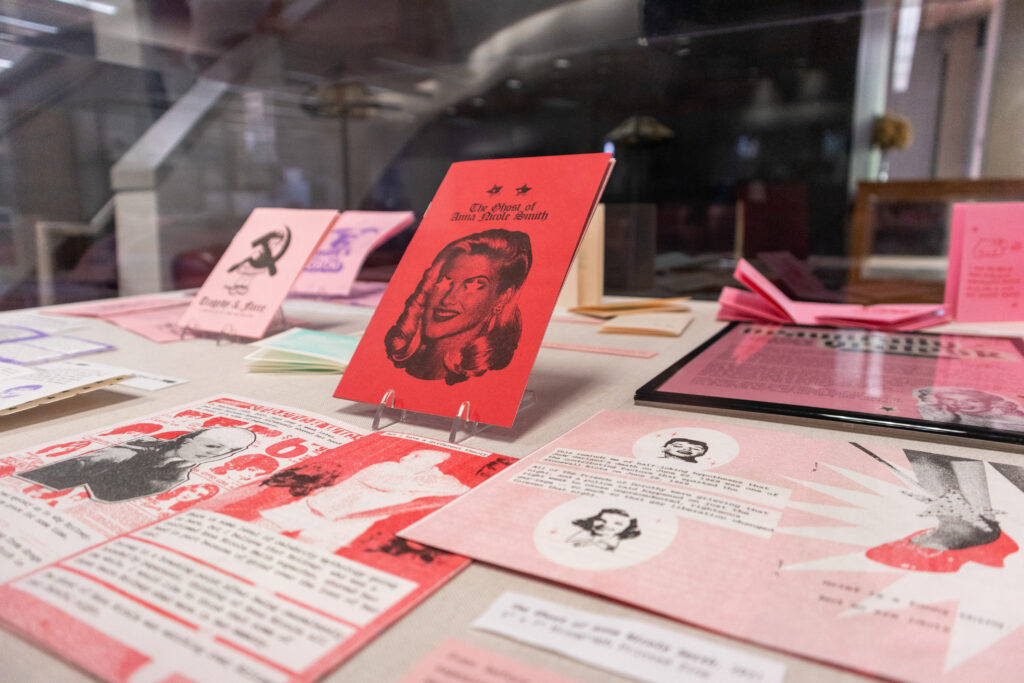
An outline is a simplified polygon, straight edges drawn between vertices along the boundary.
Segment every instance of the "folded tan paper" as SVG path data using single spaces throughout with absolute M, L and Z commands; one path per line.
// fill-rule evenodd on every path
M 574 307 L 569 309 L 570 312 L 605 319 L 609 319 L 617 316 L 635 313 L 644 313 L 681 311 L 690 311 L 689 307 L 680 302 L 688 301 L 691 297 L 674 297 L 672 298 L 650 299 L 642 299 Z
M 598 332 L 605 333 L 636 334 L 658 336 L 679 336 L 691 322 L 694 314 L 687 312 L 673 312 L 657 312 L 641 314 L 632 313 L 615 317 L 605 322 Z

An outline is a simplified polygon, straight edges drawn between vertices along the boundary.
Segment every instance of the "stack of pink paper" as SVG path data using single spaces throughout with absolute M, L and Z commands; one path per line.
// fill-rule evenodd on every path
M 946 322 L 950 319 L 942 304 L 887 304 L 867 306 L 852 304 L 801 302 L 794 302 L 744 259 L 740 259 L 733 276 L 752 291 L 747 291 L 725 286 L 720 296 L 718 318 L 724 320 L 804 325 L 829 325 L 893 331 L 915 330 Z

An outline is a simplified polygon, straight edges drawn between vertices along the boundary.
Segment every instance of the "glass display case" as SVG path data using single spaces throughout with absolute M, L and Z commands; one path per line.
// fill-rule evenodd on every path
M 805 260 L 830 289 L 844 289 L 858 243 L 851 220 L 860 181 L 1018 179 L 1024 176 L 1024 151 L 1004 141 L 1017 137 L 1016 95 L 1022 87 L 1024 6 L 1003 0 L 777 0 L 773 2 L 637 0 L 539 0 L 495 5 L 462 0 L 358 3 L 345 0 L 5 0 L 0 7 L 0 309 L 197 286 L 248 213 L 257 206 L 424 211 L 449 164 L 458 160 L 613 151 L 618 162 L 605 194 L 606 293 L 715 297 L 739 258 L 783 250 Z M 362 277 L 386 281 L 414 227 L 379 248 Z M 940 225 L 921 255 L 935 260 L 929 276 L 941 282 L 943 245 Z M 878 139 L 874 124 L 885 114 L 905 124 L 903 137 Z M 896 218 L 884 238 L 892 245 L 915 241 Z

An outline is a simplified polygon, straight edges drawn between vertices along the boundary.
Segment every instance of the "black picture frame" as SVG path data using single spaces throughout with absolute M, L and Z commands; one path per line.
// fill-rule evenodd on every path
M 848 424 L 911 430 L 939 436 L 950 436 L 1024 446 L 1024 431 L 1009 431 L 961 423 L 937 421 L 886 414 L 845 410 L 816 405 L 795 394 L 793 403 L 768 402 L 744 398 L 739 395 L 732 397 L 711 396 L 662 390 L 662 386 L 686 366 L 705 353 L 710 353 L 728 335 L 739 326 L 761 324 L 733 322 L 636 390 L 634 400 L 638 403 L 654 405 L 737 410 L 762 414 L 826 420 Z M 985 336 L 987 340 L 998 339 L 1011 342 L 1024 361 L 1024 341 L 1019 338 Z M 821 326 L 808 329 L 862 332 L 866 330 Z M 932 337 L 936 335 L 917 332 L 898 332 L 902 335 Z M 946 338 L 979 338 L 975 335 L 950 334 Z M 794 326 L 779 326 L 772 327 L 799 329 Z M 1019 391 L 1024 392 L 1024 384 Z

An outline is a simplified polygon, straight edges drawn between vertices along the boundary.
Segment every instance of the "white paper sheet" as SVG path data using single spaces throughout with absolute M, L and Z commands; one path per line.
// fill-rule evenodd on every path
M 191 380 L 161 375 L 138 370 L 82 361 L 66 361 L 65 364 L 86 368 L 91 368 L 97 371 L 109 372 L 121 375 L 132 375 L 119 383 L 123 386 L 148 391 L 154 391 L 189 382 Z
M 754 683 L 782 683 L 785 666 L 775 661 L 631 619 L 609 617 L 573 608 L 515 592 L 505 592 L 474 623 L 474 627 L 547 649 L 600 668 L 654 683 L 676 683 L 683 681 Z

